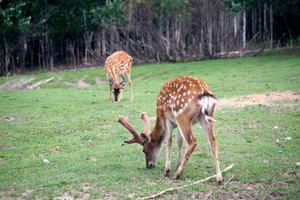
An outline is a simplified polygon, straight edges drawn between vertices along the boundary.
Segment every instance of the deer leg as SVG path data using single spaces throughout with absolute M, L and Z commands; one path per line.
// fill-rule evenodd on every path
M 181 157 L 182 153 L 183 139 L 180 132 L 178 131 L 179 132 L 178 135 L 177 139 L 178 149 L 178 159 L 177 170 L 178 168 L 179 167 L 181 163 L 181 159 L 183 159 Z
M 204 131 L 211 148 L 212 153 L 215 159 L 215 161 L 217 177 L 216 177 L 218 184 L 221 184 L 222 180 L 222 176 L 219 165 L 218 152 L 218 145 L 215 137 L 214 128 L 214 121 L 210 120 L 209 119 L 210 123 L 209 123 L 205 120 L 204 116 L 202 117 L 201 118 L 200 123 Z M 212 115 L 213 117 L 213 112 Z
M 110 95 L 109 102 L 112 102 L 112 90 L 110 88 Z
M 180 131 L 181 136 L 185 139 L 186 143 L 186 149 L 185 154 L 175 174 L 173 178 L 176 179 L 178 179 L 181 175 L 193 151 L 197 144 L 197 142 L 192 132 L 191 127 L 191 123 L 187 118 L 181 117 L 180 119 L 176 119 L 179 131 Z
M 131 96 L 131 100 L 133 100 L 133 94 L 132 85 L 131 74 L 130 73 L 126 73 L 128 80 L 130 88 Z
M 124 83 L 126 83 L 126 80 L 122 74 L 121 77 Z
M 121 89 L 120 94 L 118 101 L 118 102 L 121 101 L 123 95 L 124 89 Z
M 165 166 L 164 175 L 167 176 L 170 174 L 171 168 L 171 153 L 172 149 L 171 151 L 172 143 L 172 133 L 173 129 L 171 124 L 170 122 L 165 120 L 165 122 L 163 124 L 166 136 L 167 152 L 166 157 L 166 161 Z

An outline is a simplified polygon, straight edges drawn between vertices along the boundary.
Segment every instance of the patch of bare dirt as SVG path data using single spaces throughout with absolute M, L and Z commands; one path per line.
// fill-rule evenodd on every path
M 147 73 L 134 79 L 133 78 L 133 82 L 138 81 L 150 75 L 151 75 L 150 71 L 149 73 Z
M 8 145 L 4 145 L 3 148 L 6 149 L 16 149 L 17 147 L 16 146 Z
M 258 183 L 254 184 L 246 184 L 235 181 L 236 182 L 229 183 L 231 188 L 227 190 L 226 191 L 224 187 L 216 188 L 215 189 L 217 190 L 215 190 L 217 194 L 213 194 L 213 192 L 211 191 L 207 192 L 203 192 L 191 191 L 187 193 L 190 194 L 192 198 L 196 198 L 197 199 L 203 197 L 204 197 L 204 199 L 218 200 L 229 199 L 270 199 L 263 195 L 258 192 L 266 188 L 263 185 Z
M 35 191 L 33 189 L 29 189 L 25 191 L 22 193 L 23 198 L 24 197 L 27 197 L 33 192 Z
M 1 191 L 0 194 L 0 200 L 9 200 L 13 199 L 11 196 L 13 192 L 11 191 Z
M 62 81 L 63 80 L 63 76 L 59 76 L 57 77 L 58 81 Z
M 17 118 L 8 116 L 9 117 L 5 116 L 3 117 L 2 118 L 1 116 L 0 121 L 13 121 L 17 120 Z
M 219 108 L 231 106 L 239 107 L 251 105 L 260 105 L 258 104 L 265 105 L 272 105 L 271 101 L 282 100 L 295 100 L 300 98 L 300 91 L 294 92 L 289 91 L 285 91 L 283 92 L 273 92 L 265 94 L 260 94 L 248 95 L 243 98 L 239 97 L 235 97 L 230 99 L 222 99 L 218 100 L 218 106 Z
M 255 199 L 259 200 L 270 199 L 280 199 L 284 195 L 288 194 L 288 190 L 276 191 L 271 191 L 271 188 L 278 186 L 282 186 L 287 188 L 290 186 L 286 183 L 273 183 L 269 185 L 265 185 L 260 183 L 251 184 L 238 182 L 239 181 L 233 181 L 228 183 L 228 186 L 217 186 L 212 183 L 208 183 L 212 189 L 206 192 L 202 191 L 192 191 L 188 189 L 184 191 L 188 199 L 206 199 L 213 200 L 234 199 L 232 200 L 241 199 Z M 178 195 L 180 192 L 182 197 L 182 191 L 178 191 L 173 194 L 167 194 L 160 197 L 159 199 L 169 200 L 174 199 L 179 199 Z M 268 191 L 267 195 L 262 191 Z
M 105 197 L 100 199 L 123 199 L 126 197 L 124 196 L 116 193 L 104 191 L 101 187 L 96 187 L 96 188 L 90 185 L 90 183 L 84 183 L 82 187 L 81 186 L 82 190 L 78 191 L 79 190 L 72 190 L 68 192 L 63 193 L 60 197 L 56 197 L 52 199 L 55 200 L 72 200 L 74 199 L 87 200 L 91 199 L 91 190 L 92 192 L 93 193 L 100 193 Z
M 106 82 L 108 81 L 103 80 L 98 77 L 95 78 L 96 84 L 98 86 L 104 85 L 109 82 Z
M 63 82 L 67 85 L 70 86 L 83 87 L 87 87 L 92 85 L 88 83 L 87 84 L 84 80 L 88 77 L 88 75 L 84 75 L 78 82 L 78 83 Z
M 60 146 L 57 146 L 55 147 L 50 150 L 51 154 L 58 154 L 60 151 Z
M 93 157 L 92 158 L 91 156 L 90 161 L 95 162 L 97 161 L 97 158 Z
M 23 200 L 32 199 L 28 197 L 35 191 L 32 189 L 28 189 L 24 191 L 21 196 L 17 198 L 13 195 L 14 193 L 14 191 L 4 191 L 0 192 L 0 200 L 8 200 L 19 199 L 17 200 L 21 199 Z
M 8 162 L 7 161 L 0 157 L 0 164 L 4 163 Z

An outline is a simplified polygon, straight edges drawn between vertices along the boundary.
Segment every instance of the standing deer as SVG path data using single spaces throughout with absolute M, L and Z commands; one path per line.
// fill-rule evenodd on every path
M 115 102 L 120 101 L 121 101 L 123 94 L 123 92 L 126 81 L 123 75 L 125 73 L 126 73 L 129 83 L 131 94 L 131 100 L 133 100 L 133 95 L 132 86 L 131 75 L 132 57 L 127 54 L 126 52 L 122 51 L 117 51 L 107 58 L 106 60 L 104 69 L 106 74 L 109 79 L 110 89 L 110 96 L 109 101 L 112 102 L 112 91 L 113 93 L 115 98 Z M 120 77 L 121 81 L 119 83 L 119 79 Z
M 203 80 L 188 76 L 180 76 L 164 84 L 161 89 L 157 99 L 156 118 L 156 123 L 151 133 L 149 135 L 150 127 L 149 120 L 145 112 L 141 117 L 145 124 L 144 132 L 140 136 L 131 125 L 120 115 L 118 122 L 131 132 L 134 138 L 123 142 L 128 143 L 138 143 L 142 145 L 145 156 L 147 168 L 152 168 L 156 165 L 161 149 L 164 140 L 166 139 L 167 147 L 166 163 L 164 172 L 165 176 L 169 175 L 171 168 L 171 157 L 172 135 L 173 128 L 178 127 L 178 132 L 179 132 L 177 140 L 178 148 L 178 159 L 177 170 L 174 175 L 174 179 L 178 179 L 181 175 L 193 151 L 197 144 L 197 142 L 192 132 L 191 125 L 197 122 L 200 122 L 210 145 L 212 153 L 215 158 L 215 162 L 217 174 L 216 178 L 218 183 L 221 184 L 222 180 L 222 176 L 219 165 L 218 154 L 218 147 L 214 131 L 214 112 L 217 101 L 215 96 Z M 186 144 L 186 149 L 183 159 L 182 156 L 183 139 Z

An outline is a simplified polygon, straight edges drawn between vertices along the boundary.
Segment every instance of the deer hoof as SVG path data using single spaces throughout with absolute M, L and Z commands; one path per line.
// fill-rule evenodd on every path
M 165 169 L 164 172 L 165 177 L 169 176 L 170 174 L 170 169 Z
M 222 184 L 222 176 L 217 176 L 217 184 L 220 185 Z
M 174 176 L 173 177 L 174 180 L 179 179 L 181 175 L 180 173 L 176 172 Z

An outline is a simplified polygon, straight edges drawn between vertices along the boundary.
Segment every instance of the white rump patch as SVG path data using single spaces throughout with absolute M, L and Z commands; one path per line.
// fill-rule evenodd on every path
M 204 96 L 204 98 L 203 96 L 199 102 L 201 106 L 201 111 L 204 116 L 207 123 L 211 123 L 208 120 L 216 121 L 213 118 L 206 114 L 206 110 L 208 114 L 210 114 L 215 103 L 216 105 L 217 101 L 215 98 L 214 98 L 210 96 Z

